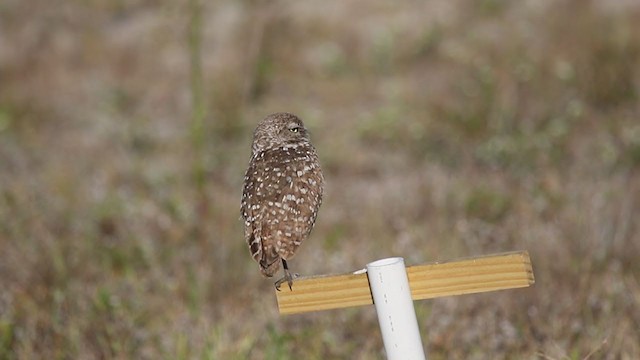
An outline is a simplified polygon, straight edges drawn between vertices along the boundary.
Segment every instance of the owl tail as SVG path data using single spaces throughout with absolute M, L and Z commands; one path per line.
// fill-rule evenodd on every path
M 267 277 L 272 277 L 280 268 L 281 263 L 281 259 L 278 255 L 274 253 L 267 256 L 264 256 L 268 253 L 265 251 L 262 252 L 262 257 L 259 262 L 260 269 L 262 274 Z

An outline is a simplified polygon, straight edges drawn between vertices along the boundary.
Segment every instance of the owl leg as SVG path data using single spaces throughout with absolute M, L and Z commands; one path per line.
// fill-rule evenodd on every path
M 291 274 L 288 268 L 288 264 L 287 264 L 286 260 L 282 259 L 282 261 L 284 272 L 284 277 L 276 281 L 275 286 L 276 290 L 280 291 L 280 287 L 282 283 L 287 282 L 289 286 L 290 290 L 292 290 L 293 279 L 298 277 L 300 275 L 298 274 Z

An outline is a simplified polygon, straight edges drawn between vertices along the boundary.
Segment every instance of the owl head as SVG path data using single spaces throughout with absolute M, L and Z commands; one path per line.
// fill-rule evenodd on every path
M 290 113 L 281 112 L 269 115 L 259 122 L 254 133 L 254 139 L 252 147 L 253 154 L 269 149 L 288 145 L 292 146 L 308 144 L 310 142 L 309 135 L 303 124 L 302 120 L 295 115 Z

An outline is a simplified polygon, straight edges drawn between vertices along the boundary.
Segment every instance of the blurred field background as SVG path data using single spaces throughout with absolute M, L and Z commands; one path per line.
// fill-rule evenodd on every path
M 409 264 L 523 249 L 530 252 L 537 281 L 533 288 L 415 302 L 424 341 L 432 359 L 640 359 L 640 3 L 631 0 L 455 1 L 192 1 L 100 0 L 81 1 L 3 0 L 0 4 L 0 359 L 384 359 L 384 351 L 373 306 L 281 318 L 277 313 L 272 280 L 262 278 L 244 242 L 239 214 L 241 186 L 255 123 L 270 112 L 291 111 L 305 119 L 328 179 L 325 200 L 315 231 L 290 264 L 294 271 L 307 274 L 351 272 L 380 257 L 403 256 Z

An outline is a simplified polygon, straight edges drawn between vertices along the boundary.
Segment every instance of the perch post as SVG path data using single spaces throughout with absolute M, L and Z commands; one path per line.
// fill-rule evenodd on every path
M 425 356 L 417 321 L 403 257 L 394 257 L 371 262 L 366 266 L 372 295 L 378 318 L 384 345 L 388 359 L 393 360 L 424 360 Z
M 295 280 L 292 291 L 285 290 L 276 292 L 279 310 L 282 315 L 375 304 L 383 337 L 386 352 L 389 359 L 421 359 L 425 358 L 412 301 L 440 297 L 484 292 L 516 288 L 527 287 L 535 283 L 532 265 L 527 251 L 520 251 L 405 267 L 403 258 L 391 258 L 379 260 L 368 264 L 366 269 L 347 274 L 304 277 Z

